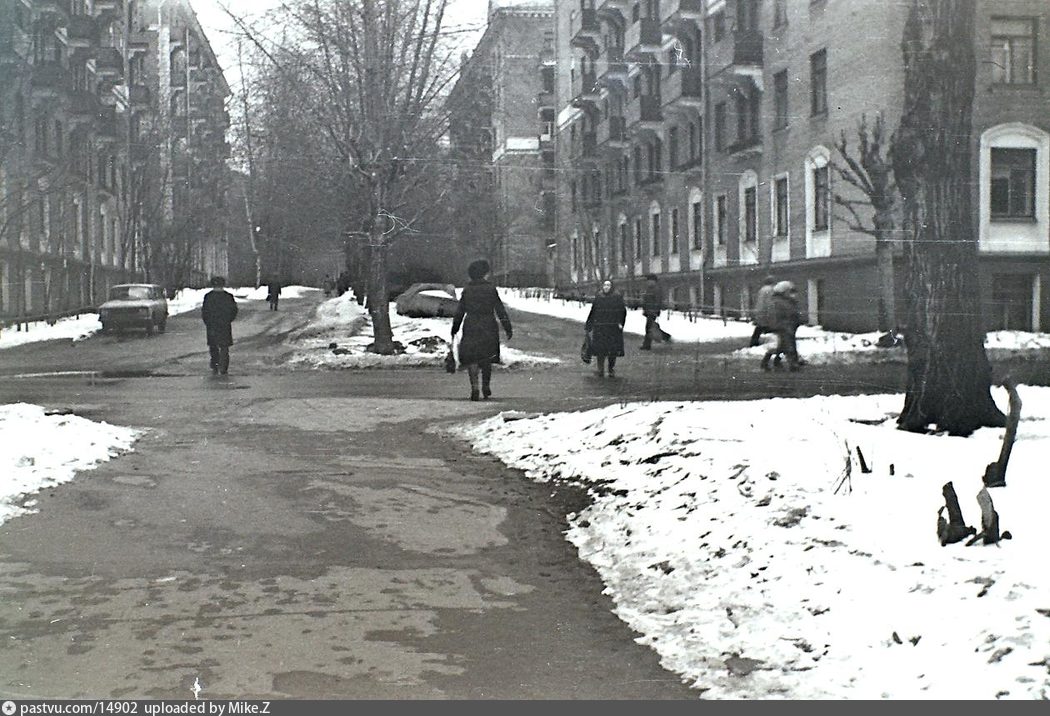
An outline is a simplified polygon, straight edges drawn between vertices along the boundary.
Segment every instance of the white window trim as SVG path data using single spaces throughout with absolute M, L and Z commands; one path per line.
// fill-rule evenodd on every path
M 728 236 L 725 243 L 718 243 L 718 237 L 723 228 L 720 223 L 718 213 L 718 202 L 720 198 L 728 199 L 728 195 L 724 193 L 717 193 L 712 198 L 712 236 L 711 236 L 713 264 L 716 267 L 722 267 L 727 265 L 727 256 Z M 728 220 L 728 207 L 726 219 Z
M 815 258 L 831 256 L 831 235 L 833 220 L 831 208 L 829 200 L 828 223 L 828 228 L 819 231 L 815 229 L 815 184 L 813 178 L 813 170 L 830 165 L 830 152 L 826 147 L 818 146 L 812 149 L 804 160 L 804 167 L 806 214 L 806 258 Z M 833 191 L 831 184 L 831 173 L 829 169 L 829 192 Z
M 670 273 L 678 273 L 681 269 L 682 235 L 681 231 L 682 227 L 682 223 L 681 208 L 677 206 L 672 206 L 668 212 L 667 227 L 667 251 L 665 257 L 665 262 L 666 270 Z M 674 245 L 674 231 L 676 222 L 678 231 L 677 249 Z M 677 222 L 675 219 L 675 214 L 677 214 Z
M 654 200 L 650 205 L 648 215 L 648 229 L 650 236 L 649 250 L 647 257 L 649 264 L 649 272 L 654 273 L 662 272 L 663 247 L 660 246 L 663 230 L 664 221 L 660 204 Z M 656 232 L 652 231 L 653 225 L 653 221 L 656 216 L 660 216 L 660 231 Z M 655 253 L 653 249 L 658 249 L 660 253 Z
M 747 170 L 741 176 L 738 183 L 738 265 L 753 265 L 759 263 L 759 220 L 760 212 L 757 174 L 751 170 Z M 745 192 L 749 189 L 754 189 L 755 197 L 754 233 L 755 239 L 753 246 L 749 246 L 746 240 L 746 229 Z
M 689 253 L 689 264 L 687 269 L 696 270 L 703 266 L 705 242 L 704 225 L 704 194 L 699 188 L 691 187 L 688 196 L 688 212 L 687 221 Z M 697 202 L 700 206 L 700 227 L 696 227 L 693 207 Z M 695 248 L 693 238 L 699 229 L 700 243 L 700 248 Z
M 979 182 L 980 191 L 979 202 L 980 227 L 979 232 L 979 251 L 990 253 L 1031 253 L 1050 254 L 1050 134 L 1034 126 L 1014 122 L 995 126 L 982 133 L 980 141 Z M 991 221 L 991 152 L 993 148 L 1036 149 L 1036 171 L 1034 204 L 1036 208 L 1036 221 L 1031 223 L 1012 221 Z
M 620 213 L 616 222 L 617 230 L 616 243 L 617 241 L 618 266 L 626 273 L 629 265 L 628 258 L 630 254 L 623 252 L 624 243 L 631 253 L 633 253 L 632 237 L 628 219 L 625 213 Z M 626 236 L 626 243 L 621 241 L 621 236 Z

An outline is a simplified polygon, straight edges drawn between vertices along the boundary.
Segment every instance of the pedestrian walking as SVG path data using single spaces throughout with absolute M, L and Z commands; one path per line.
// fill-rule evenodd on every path
M 773 327 L 778 339 L 776 346 L 769 348 L 766 352 L 761 362 L 762 370 L 770 371 L 770 360 L 775 356 L 783 355 L 787 361 L 790 370 L 797 371 L 800 364 L 796 342 L 796 331 L 801 322 L 801 314 L 799 308 L 797 293 L 793 283 L 789 281 L 782 281 L 775 284 L 773 291 Z
M 595 297 L 585 323 L 585 329 L 588 335 L 591 355 L 597 358 L 597 374 L 601 377 L 606 376 L 606 362 L 608 367 L 608 377 L 615 377 L 615 369 L 617 358 L 624 356 L 623 329 L 627 313 L 625 302 L 621 294 L 615 290 L 612 280 L 605 280 Z
M 322 282 L 322 289 L 326 298 L 331 296 L 335 289 L 335 282 L 330 275 L 326 274 Z
M 655 336 L 662 341 L 670 341 L 670 336 L 659 327 L 658 318 L 664 307 L 662 292 L 659 286 L 657 276 L 649 273 L 646 277 L 646 290 L 643 296 L 642 305 L 643 314 L 646 319 L 645 332 L 640 350 L 651 350 L 652 341 Z
M 498 319 L 509 341 L 512 336 L 512 327 L 509 317 L 494 285 L 488 281 L 490 266 L 487 260 L 477 259 L 468 266 L 469 283 L 463 289 L 453 323 L 451 333 L 453 341 L 462 326 L 462 334 L 458 350 L 459 363 L 467 369 L 470 382 L 470 400 L 479 400 L 479 373 L 481 380 L 480 393 L 486 400 L 491 397 L 491 372 L 493 363 L 501 363 Z
M 231 325 L 239 312 L 233 295 L 224 290 L 226 280 L 220 276 L 214 276 L 210 282 L 212 289 L 204 297 L 201 312 L 202 319 L 206 327 L 206 337 L 210 355 L 210 365 L 213 375 L 227 374 L 229 367 L 229 349 L 233 342 Z
M 279 299 L 282 287 L 280 282 L 276 279 L 272 279 L 268 284 L 268 291 L 267 298 L 269 305 L 271 311 L 277 311 Z
M 764 278 L 762 287 L 758 290 L 753 313 L 753 322 L 755 326 L 749 345 L 753 348 L 761 344 L 763 334 L 774 332 L 773 299 L 775 286 L 777 282 L 775 276 L 769 275 Z

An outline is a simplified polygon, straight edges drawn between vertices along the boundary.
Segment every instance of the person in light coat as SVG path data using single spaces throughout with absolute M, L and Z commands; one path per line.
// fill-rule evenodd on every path
M 757 293 L 753 314 L 753 322 L 755 326 L 749 345 L 753 347 L 760 345 L 764 334 L 774 332 L 774 322 L 773 307 L 774 287 L 777 282 L 774 276 L 770 275 L 764 279 L 763 284 Z

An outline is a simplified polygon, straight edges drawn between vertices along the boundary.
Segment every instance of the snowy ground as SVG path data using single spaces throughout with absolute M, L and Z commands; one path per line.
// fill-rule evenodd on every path
M 16 515 L 32 512 L 36 502 L 34 495 L 40 491 L 72 480 L 78 472 L 91 469 L 129 450 L 142 431 L 92 421 L 72 415 L 50 415 L 40 406 L 20 403 L 0 405 L 0 516 L 0 525 Z
M 3 329 L 0 333 L 0 349 L 8 348 L 29 343 L 53 340 L 73 340 L 74 342 L 88 338 L 101 330 L 101 325 L 97 313 L 89 313 L 78 316 L 59 319 L 53 326 L 43 322 L 33 322 L 20 331 L 13 327 Z M 197 310 L 202 304 L 204 295 L 211 289 L 181 289 L 174 299 L 168 301 L 168 315 L 173 316 Z M 232 288 L 228 290 L 240 301 L 266 300 L 266 287 L 257 289 L 247 288 Z M 298 286 L 289 286 L 282 289 L 282 298 L 298 298 L 310 295 L 320 289 Z
M 801 326 L 797 333 L 799 355 L 812 364 L 836 364 L 894 362 L 905 362 L 906 354 L 903 345 L 892 348 L 881 348 L 875 345 L 881 334 L 877 332 L 858 334 L 827 331 L 818 326 Z M 659 320 L 661 327 L 672 335 L 674 341 L 688 343 L 742 340 L 742 347 L 731 354 L 734 358 L 745 360 L 760 359 L 769 344 L 775 340 L 771 333 L 765 336 L 765 344 L 753 348 L 746 345 L 754 327 L 751 323 L 739 320 L 704 317 L 677 311 L 665 311 Z M 590 308 L 590 303 L 553 298 L 552 289 L 523 289 L 501 288 L 500 293 L 505 305 L 520 310 L 584 323 Z M 1050 333 L 1036 333 L 1017 331 L 999 331 L 987 333 L 986 347 L 990 360 L 1001 360 L 1013 357 L 1045 356 L 1050 349 Z M 624 332 L 640 335 L 644 334 L 645 319 L 639 310 L 629 310 Z
M 619 616 L 661 655 L 664 665 L 711 698 L 1050 698 L 1050 575 L 1045 558 L 1050 545 L 1045 516 L 1050 495 L 1044 459 L 1050 449 L 1050 388 L 1020 387 L 1024 408 L 1005 487 L 991 490 L 1002 526 L 1014 537 L 995 546 L 940 545 L 935 532 L 942 484 L 953 480 L 968 524 L 981 527 L 977 501 L 984 465 L 998 457 L 1003 430 L 982 430 L 969 439 L 904 433 L 893 427 L 902 396 L 827 397 L 736 402 L 626 404 L 583 412 L 538 416 L 499 416 L 456 433 L 538 481 L 568 481 L 588 487 L 594 504 L 571 518 L 567 537 L 601 574 Z M 861 450 L 872 472 L 861 472 L 857 450 Z M 995 395 L 1005 408 L 1005 393 Z
M 390 356 L 377 355 L 365 349 L 374 341 L 370 319 L 365 309 L 357 304 L 351 292 L 325 301 L 318 308 L 311 323 L 289 340 L 295 349 L 288 364 L 316 368 L 334 369 L 441 366 L 448 350 L 452 318 L 413 318 L 397 315 L 395 307 L 391 304 L 391 323 L 395 341 L 400 342 L 405 348 L 404 353 Z M 509 346 L 504 338 L 501 349 L 502 365 L 507 368 L 544 366 L 560 363 L 557 358 L 523 352 Z

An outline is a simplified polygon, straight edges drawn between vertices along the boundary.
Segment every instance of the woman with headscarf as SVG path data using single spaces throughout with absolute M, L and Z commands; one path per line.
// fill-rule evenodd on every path
M 585 324 L 590 341 L 590 354 L 597 358 L 597 374 L 601 377 L 606 376 L 606 361 L 608 365 L 608 377 L 615 377 L 615 366 L 618 357 L 624 356 L 623 328 L 627 312 L 623 296 L 615 291 L 611 280 L 605 280 L 594 299 Z
M 481 378 L 480 394 L 486 399 L 491 397 L 491 378 L 492 364 L 501 362 L 498 319 L 504 330 L 508 340 L 512 338 L 512 328 L 509 317 L 494 285 L 488 281 L 490 266 L 487 260 L 479 259 L 470 264 L 468 268 L 469 283 L 463 289 L 452 326 L 453 341 L 462 326 L 463 331 L 458 350 L 459 363 L 467 369 L 470 382 L 470 400 L 479 400 L 479 373 Z

